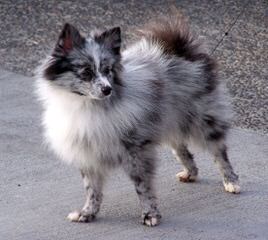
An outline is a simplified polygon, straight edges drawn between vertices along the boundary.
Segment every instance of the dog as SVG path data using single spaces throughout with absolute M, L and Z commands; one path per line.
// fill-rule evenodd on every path
M 239 193 L 238 175 L 234 172 L 227 154 L 226 140 L 231 120 L 230 109 L 223 85 L 218 78 L 216 61 L 207 54 L 199 38 L 193 36 L 190 32 L 187 19 L 178 10 L 169 16 L 163 16 L 138 30 L 139 39 L 121 51 L 121 31 L 118 26 L 104 31 L 94 31 L 87 39 L 71 24 L 66 23 L 61 32 L 55 47 L 37 70 L 36 79 L 36 86 L 38 97 L 43 106 L 42 122 L 44 127 L 44 138 L 56 155 L 64 161 L 77 167 L 81 172 L 86 192 L 86 202 L 81 211 L 71 212 L 68 216 L 69 220 L 77 222 L 90 222 L 95 218 L 100 209 L 103 197 L 102 189 L 109 170 L 121 166 L 133 182 L 142 208 L 142 223 L 148 226 L 156 226 L 160 221 L 161 216 L 158 209 L 153 182 L 157 159 L 156 150 L 159 145 L 170 146 L 175 156 L 185 168 L 176 175 L 181 182 L 195 181 L 198 174 L 198 169 L 192 155 L 188 149 L 189 144 L 196 144 L 212 154 L 219 166 L 225 190 L 232 193 Z

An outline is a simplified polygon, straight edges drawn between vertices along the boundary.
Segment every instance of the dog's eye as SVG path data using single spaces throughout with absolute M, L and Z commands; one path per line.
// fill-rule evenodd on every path
M 110 73 L 111 69 L 109 66 L 107 66 L 103 69 L 103 73 L 106 75 L 108 75 Z
M 87 78 L 92 78 L 93 74 L 93 72 L 91 68 L 90 67 L 86 67 L 82 72 L 82 74 L 81 72 L 82 77 Z
M 84 69 L 83 73 L 87 75 L 91 75 L 92 73 L 92 69 L 89 67 L 88 67 Z

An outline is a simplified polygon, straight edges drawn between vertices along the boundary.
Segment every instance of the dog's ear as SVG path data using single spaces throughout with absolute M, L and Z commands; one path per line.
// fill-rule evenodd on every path
M 116 27 L 106 31 L 95 37 L 95 39 L 99 44 L 103 44 L 106 48 L 110 49 L 116 55 L 120 55 L 121 39 L 121 31 L 120 27 Z
M 79 32 L 75 27 L 68 23 L 66 23 L 63 28 L 61 32 L 54 50 L 53 54 L 54 54 L 58 56 L 65 56 L 75 47 L 81 47 L 85 42 L 85 38 L 81 36 Z

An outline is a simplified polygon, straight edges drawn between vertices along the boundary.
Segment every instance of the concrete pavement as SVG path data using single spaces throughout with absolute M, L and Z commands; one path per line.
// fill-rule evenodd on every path
M 229 143 L 230 157 L 236 170 L 240 176 L 242 191 L 241 195 L 233 195 L 224 192 L 217 167 L 213 162 L 210 156 L 195 150 L 195 157 L 200 170 L 200 180 L 193 184 L 184 184 L 176 181 L 175 175 L 181 167 L 167 150 L 160 150 L 161 161 L 156 179 L 159 205 L 163 217 L 162 222 L 158 227 L 149 228 L 139 224 L 140 211 L 133 185 L 121 171 L 116 171 L 112 173 L 104 191 L 104 201 L 100 215 L 96 222 L 85 224 L 70 223 L 65 218 L 69 212 L 82 206 L 84 202 L 84 194 L 81 180 L 78 172 L 73 168 L 64 165 L 42 146 L 41 131 L 39 124 L 40 114 L 40 107 L 35 100 L 32 93 L 32 78 L 0 70 L 0 240 L 29 240 L 74 239 L 78 240 L 87 239 L 183 239 L 257 239 L 268 240 L 268 136 L 237 128 L 232 130 Z

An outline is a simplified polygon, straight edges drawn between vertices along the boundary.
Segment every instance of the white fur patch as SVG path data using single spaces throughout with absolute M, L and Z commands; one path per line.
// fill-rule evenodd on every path
M 229 182 L 227 183 L 223 182 L 223 183 L 225 190 L 226 191 L 232 193 L 240 193 L 240 191 L 241 189 L 239 185 L 234 183 Z
M 151 217 L 153 218 L 147 219 L 144 221 L 145 225 L 151 227 L 155 226 L 159 224 L 159 219 L 155 217 Z
M 80 215 L 81 214 L 77 211 L 72 211 L 74 212 L 69 213 L 67 217 L 67 219 L 73 222 L 75 222 L 79 221 Z
M 119 137 L 115 124 L 118 124 L 128 120 L 120 115 L 121 114 L 113 111 L 109 117 L 105 111 L 91 111 L 90 101 L 60 89 L 53 87 L 46 81 L 38 80 L 38 86 L 39 96 L 43 102 L 45 110 L 43 113 L 43 125 L 45 129 L 45 139 L 48 144 L 62 160 L 70 164 L 73 164 L 79 168 L 91 168 L 96 169 L 100 167 L 100 162 L 96 160 L 100 159 L 100 155 L 110 156 L 111 158 L 115 158 L 120 151 Z M 128 123 L 123 123 L 123 126 L 128 126 Z M 109 146 L 113 146 L 112 152 Z M 129 114 L 126 112 L 125 116 Z

